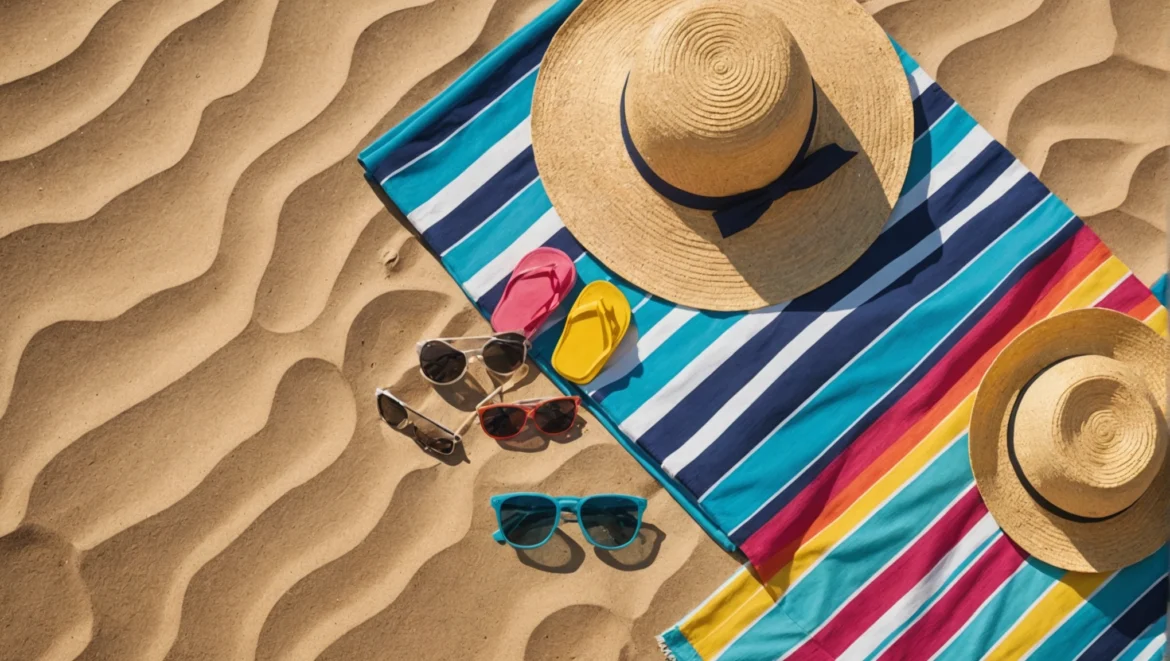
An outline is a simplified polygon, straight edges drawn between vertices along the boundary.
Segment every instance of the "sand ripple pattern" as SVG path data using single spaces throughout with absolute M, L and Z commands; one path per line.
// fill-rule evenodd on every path
M 474 387 L 437 394 L 418 376 L 411 347 L 423 335 L 481 333 L 488 327 L 434 260 L 368 190 L 354 161 L 355 152 L 430 98 L 496 44 L 547 6 L 551 0 L 373 0 L 353 4 L 296 0 L 44 0 L 0 5 L 0 312 L 0 650 L 0 659 L 443 659 L 658 658 L 653 638 L 726 579 L 735 565 L 593 420 L 572 441 L 509 450 L 479 435 L 468 438 L 469 463 L 453 466 L 433 460 L 379 422 L 369 398 L 374 386 L 388 386 L 449 422 L 479 397 Z M 1147 281 L 1164 266 L 1170 135 L 1160 118 L 1170 94 L 1170 23 L 1159 0 L 871 0 L 867 5 L 952 93 L 1072 204 Z M 650 500 L 647 535 L 623 553 L 595 552 L 571 528 L 538 553 L 522 555 L 494 545 L 488 495 L 509 489 L 587 494 L 600 488 L 642 494 Z M 547 395 L 553 386 L 535 374 L 521 392 Z

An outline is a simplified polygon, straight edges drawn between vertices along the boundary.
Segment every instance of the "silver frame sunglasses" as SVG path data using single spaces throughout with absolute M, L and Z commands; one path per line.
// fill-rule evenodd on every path
M 449 338 L 434 338 L 421 341 L 416 344 L 416 350 L 420 363 L 419 370 L 422 375 L 430 384 L 443 386 L 456 383 L 466 375 L 472 360 L 478 358 L 482 363 L 484 349 L 493 341 L 522 345 L 522 354 L 520 360 L 521 367 L 526 363 L 530 342 L 519 332 L 501 332 L 490 335 Z M 462 371 L 455 377 L 448 381 L 441 382 L 431 379 L 422 368 L 422 349 L 431 342 L 437 342 L 464 356 L 464 365 Z M 456 348 L 455 342 L 483 341 L 480 347 L 464 350 Z M 508 376 L 516 373 L 520 368 L 507 372 L 500 372 L 488 367 L 485 361 L 485 367 L 493 373 L 503 376 Z
M 400 431 L 412 426 L 411 435 L 416 444 L 425 451 L 443 456 L 449 456 L 454 453 L 456 446 L 462 444 L 462 437 L 478 418 L 478 409 L 514 386 L 527 375 L 528 366 L 522 363 L 520 367 L 511 374 L 510 378 L 499 385 L 485 396 L 466 417 L 454 431 L 450 428 L 412 407 L 388 389 L 379 387 L 375 389 L 375 404 L 380 418 L 387 426 Z M 433 447 L 418 430 L 417 425 L 411 425 L 411 416 L 419 417 L 447 436 L 447 440 L 451 441 L 450 451 L 444 452 Z M 383 395 L 400 406 L 407 414 L 400 423 L 393 424 L 383 415 L 379 400 Z

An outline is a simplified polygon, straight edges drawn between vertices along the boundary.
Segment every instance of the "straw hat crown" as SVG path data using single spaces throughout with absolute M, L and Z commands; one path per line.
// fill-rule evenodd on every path
M 673 7 L 654 23 L 633 55 L 625 94 L 625 108 L 631 138 L 652 169 L 671 185 L 700 195 L 726 196 L 762 187 L 775 179 L 796 159 L 812 118 L 814 88 L 809 66 L 798 44 L 773 4 L 738 0 L 714 3 L 702 0 L 690 0 Z
M 1105 356 L 1090 355 L 1067 358 L 1039 374 L 1021 395 L 1013 431 L 1015 451 L 1022 473 L 1041 496 L 1056 506 L 1081 517 L 1096 518 L 1111 516 L 1131 506 L 1148 488 L 1164 465 L 1168 442 L 1159 422 L 1157 406 L 1141 378 L 1124 363 Z
M 675 304 L 711 310 L 750 310 L 787 301 L 823 285 L 855 262 L 879 235 L 905 182 L 914 141 L 914 113 L 905 69 L 887 34 L 855 0 L 582 0 L 554 35 L 543 57 L 533 93 L 531 128 L 533 154 L 543 187 L 561 222 L 591 256 L 632 285 Z

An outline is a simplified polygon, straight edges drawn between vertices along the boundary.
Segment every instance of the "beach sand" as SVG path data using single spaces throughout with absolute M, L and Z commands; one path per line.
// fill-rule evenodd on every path
M 654 635 L 673 624 L 731 574 L 736 565 L 590 417 L 568 440 L 528 439 L 502 446 L 477 432 L 467 438 L 465 463 L 438 462 L 379 421 L 371 396 L 384 385 L 431 414 L 454 425 L 492 383 L 480 369 L 463 386 L 433 391 L 418 374 L 412 345 L 424 337 L 483 333 L 489 329 L 437 263 L 380 203 L 365 184 L 354 155 L 548 5 L 550 0 L 374 0 L 357 4 L 303 0 L 41 0 L 0 3 L 0 470 L 0 659 L 658 659 Z M 1147 283 L 1165 270 L 1170 88 L 1170 22 L 1162 0 L 871 0 L 865 6 L 986 126 L 1074 208 Z M 570 525 L 544 549 L 522 553 L 494 544 L 490 494 L 518 489 L 569 495 L 616 490 L 650 499 L 642 540 L 614 554 L 594 551 Z M 519 391 L 531 397 L 555 392 L 547 379 L 533 373 Z

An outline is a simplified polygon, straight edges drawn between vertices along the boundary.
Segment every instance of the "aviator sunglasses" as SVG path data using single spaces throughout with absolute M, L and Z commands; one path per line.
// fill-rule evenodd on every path
M 490 501 L 496 513 L 499 528 L 493 535 L 493 540 L 521 549 L 532 549 L 546 544 L 552 537 L 561 519 L 562 512 L 574 515 L 586 540 L 593 545 L 603 549 L 614 550 L 630 545 L 638 536 L 647 502 L 644 498 L 620 494 L 601 494 L 582 497 L 555 497 L 538 493 L 510 493 L 493 496 Z
M 383 421 L 392 428 L 402 431 L 410 425 L 412 438 L 423 450 L 445 456 L 451 455 L 462 439 L 463 435 L 476 418 L 478 412 L 471 412 L 455 431 L 410 406 L 387 389 L 379 388 L 375 392 L 378 411 Z M 510 378 L 485 396 L 477 405 L 477 409 L 483 406 L 496 396 L 509 389 L 527 374 L 527 366 L 523 365 Z M 433 429 L 428 433 L 421 430 L 417 424 L 411 425 L 411 417 L 423 420 Z
M 477 411 L 480 424 L 485 434 L 497 440 L 506 440 L 519 435 L 530 419 L 539 431 L 551 435 L 563 434 L 573 426 L 577 418 L 581 399 L 575 396 L 525 400 L 510 403 L 492 404 L 480 406 Z
M 478 336 L 459 338 L 439 338 L 423 341 L 416 345 L 422 375 L 431 383 L 437 385 L 449 385 L 461 379 L 467 372 L 469 362 L 472 358 L 479 357 L 487 369 L 499 375 L 509 375 L 518 370 L 525 361 L 529 344 L 524 335 L 512 331 L 488 336 Z M 480 347 L 464 351 L 454 347 L 455 342 L 482 342 Z

